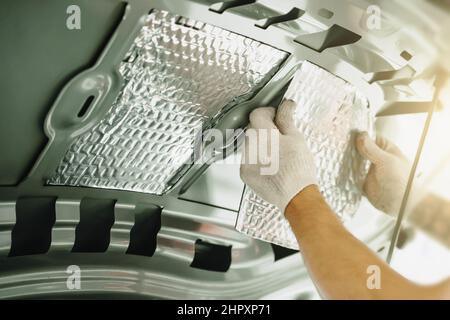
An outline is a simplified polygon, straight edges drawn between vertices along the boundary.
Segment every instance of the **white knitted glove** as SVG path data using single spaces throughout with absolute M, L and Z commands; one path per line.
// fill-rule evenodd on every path
M 408 160 L 402 153 L 399 148 L 383 137 L 377 137 L 375 142 L 365 132 L 358 135 L 356 141 L 356 148 L 363 158 L 369 160 L 371 164 L 364 186 L 364 191 L 368 199 L 374 207 L 388 214 L 393 215 L 398 214 L 403 196 L 406 188 L 411 166 Z
M 286 207 L 292 198 L 307 186 L 317 184 L 316 172 L 313 157 L 306 144 L 304 137 L 295 126 L 294 117 L 296 106 L 295 102 L 286 99 L 278 109 L 277 114 L 274 108 L 268 107 L 255 109 L 250 115 L 250 123 L 246 133 L 245 144 L 240 172 L 242 180 L 258 195 L 266 201 L 275 205 L 284 213 Z M 258 156 L 256 163 L 249 163 L 252 156 L 256 157 L 255 152 L 260 151 L 263 147 L 270 151 L 275 151 L 272 157 Z M 278 169 L 268 174 L 263 173 L 268 166 L 273 166 Z M 250 138 L 258 134 L 258 143 Z

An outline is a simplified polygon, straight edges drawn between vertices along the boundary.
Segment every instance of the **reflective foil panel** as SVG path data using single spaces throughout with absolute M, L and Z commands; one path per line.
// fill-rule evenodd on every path
M 124 79 L 124 84 L 120 94 L 105 117 L 93 129 L 79 137 L 70 147 L 48 183 L 55 185 L 83 186 L 134 191 L 157 194 L 162 194 L 174 184 L 174 176 L 179 177 L 190 165 L 196 136 L 204 129 L 212 125 L 215 119 L 227 109 L 251 98 L 274 74 L 287 56 L 287 53 L 253 40 L 204 23 L 174 15 L 164 11 L 153 10 L 147 18 L 146 22 L 120 66 L 120 72 Z
M 355 133 L 359 131 L 366 131 L 373 135 L 373 126 L 374 118 L 369 108 L 367 99 L 352 85 L 322 69 L 310 63 L 305 61 L 296 73 L 284 98 L 293 100 L 297 103 L 296 118 L 296 124 L 300 131 L 304 133 L 308 145 L 314 156 L 321 191 L 330 206 L 342 220 L 350 219 L 358 208 L 362 194 L 362 186 L 367 173 L 369 164 L 359 156 L 354 144 Z M 250 189 L 246 186 L 237 222 L 236 229 L 253 237 L 290 248 L 298 249 L 298 245 L 287 221 L 278 208 L 266 202 L 259 197 Z

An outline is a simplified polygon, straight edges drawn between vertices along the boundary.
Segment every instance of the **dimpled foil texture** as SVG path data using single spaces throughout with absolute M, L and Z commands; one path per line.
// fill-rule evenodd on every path
M 354 141 L 356 133 L 360 131 L 367 131 L 370 135 L 374 136 L 374 117 L 369 107 L 367 99 L 352 85 L 313 64 L 304 61 L 296 73 L 285 95 L 285 99 L 290 99 L 296 102 L 297 106 L 295 117 L 297 127 L 304 135 L 308 145 L 314 157 L 321 191 L 328 203 L 335 212 L 344 222 L 352 217 L 357 210 L 362 196 L 362 187 L 369 168 L 369 163 L 360 157 L 355 147 Z M 298 244 L 289 224 L 279 209 L 263 200 L 246 186 L 236 225 L 236 229 L 255 238 L 293 249 L 298 249 Z
M 196 141 L 196 136 L 211 125 L 227 109 L 251 98 L 273 75 L 289 54 L 264 44 L 210 25 L 171 14 L 165 11 L 153 10 L 148 16 L 145 23 L 120 66 L 119 70 L 124 79 L 124 84 L 118 97 L 104 118 L 93 129 L 79 137 L 69 148 L 53 176 L 49 179 L 48 184 L 92 187 L 125 190 L 157 194 L 164 194 L 190 166 Z

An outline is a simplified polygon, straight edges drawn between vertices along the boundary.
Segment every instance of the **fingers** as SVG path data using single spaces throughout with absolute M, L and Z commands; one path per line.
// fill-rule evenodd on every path
M 388 153 L 378 146 L 376 142 L 371 139 L 367 133 L 368 132 L 364 132 L 359 134 L 356 138 L 356 148 L 360 154 L 363 158 L 370 161 L 375 164 L 379 164 L 389 160 L 388 157 Z
M 250 113 L 250 123 L 249 127 L 256 129 L 277 129 L 277 128 L 274 122 L 275 114 L 275 108 L 271 107 L 262 107 L 254 110 Z
M 256 164 L 257 162 L 257 158 L 258 136 L 258 129 L 255 129 L 251 127 L 250 127 L 246 130 L 245 135 L 245 137 L 243 146 L 244 146 L 241 160 L 241 164 Z
M 277 126 L 282 134 L 288 135 L 290 134 L 294 134 L 298 133 L 298 129 L 295 125 L 295 113 L 297 106 L 295 102 L 291 100 L 283 100 L 282 104 L 278 108 L 275 121 Z
M 244 146 L 241 158 L 241 170 L 240 168 L 241 179 L 245 181 L 243 177 L 243 171 L 244 165 L 249 163 L 253 163 L 255 162 L 250 162 L 250 153 L 249 149 L 250 149 L 249 145 L 249 141 L 250 141 L 249 137 L 251 130 L 255 130 L 253 129 L 248 129 L 246 133 L 244 142 Z
M 295 113 L 297 106 L 295 102 L 291 100 L 284 100 L 280 106 L 279 106 L 277 111 L 272 107 L 264 107 L 255 109 L 250 115 L 250 123 L 249 127 L 257 129 L 278 129 L 281 133 L 286 135 L 298 133 L 298 130 L 295 125 Z
M 274 139 L 274 134 L 279 134 L 279 131 L 274 122 L 275 114 L 275 108 L 271 107 L 261 107 L 252 111 L 250 115 L 250 122 L 245 134 L 245 146 L 242 160 L 247 164 L 256 164 L 264 161 L 257 156 L 261 153 L 265 154 L 266 150 L 270 150 L 272 146 L 272 143 L 278 143 L 272 139 Z M 261 148 L 262 152 L 259 152 Z
M 402 151 L 393 143 L 387 139 L 381 136 L 377 136 L 376 140 L 376 144 L 383 150 L 390 154 L 406 159 L 406 158 Z

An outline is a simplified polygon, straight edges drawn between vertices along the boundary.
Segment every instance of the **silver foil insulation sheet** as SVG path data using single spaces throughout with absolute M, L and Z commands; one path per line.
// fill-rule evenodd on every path
M 295 119 L 297 127 L 304 135 L 315 161 L 320 189 L 328 203 L 338 216 L 343 220 L 351 218 L 358 209 L 362 194 L 362 188 L 369 164 L 361 158 L 356 149 L 354 141 L 357 131 L 366 131 L 373 135 L 373 127 L 374 117 L 369 107 L 367 99 L 352 85 L 313 64 L 304 61 L 296 73 L 284 97 L 293 100 L 297 103 Z M 274 243 L 289 248 L 298 249 L 298 244 L 288 222 L 278 208 L 263 200 L 249 188 L 246 187 L 236 225 L 236 229 L 255 238 Z
M 196 136 L 211 125 L 224 111 L 251 98 L 263 85 L 267 83 L 287 57 L 287 53 L 245 37 L 208 24 L 174 15 L 165 11 L 153 10 L 146 18 L 145 23 L 121 64 L 119 70 L 124 80 L 121 92 L 104 118 L 88 132 L 80 136 L 71 144 L 52 177 L 48 180 L 48 184 L 116 189 L 158 194 L 162 194 L 172 187 L 175 177 L 180 177 L 188 167 L 194 151 Z

